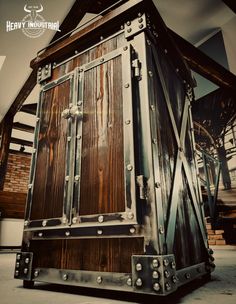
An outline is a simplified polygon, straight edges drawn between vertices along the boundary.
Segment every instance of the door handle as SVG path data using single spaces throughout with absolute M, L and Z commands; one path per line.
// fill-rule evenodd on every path
M 78 106 L 74 105 L 73 106 L 67 109 L 64 109 L 61 114 L 62 118 L 66 119 L 78 117 L 76 118 L 81 119 L 83 118 L 83 113 L 79 108 Z

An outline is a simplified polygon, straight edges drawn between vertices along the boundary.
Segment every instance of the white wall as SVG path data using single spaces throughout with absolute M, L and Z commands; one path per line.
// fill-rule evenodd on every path
M 24 224 L 24 220 L 22 219 L 14 219 L 6 218 L 0 220 L 0 246 L 21 246 L 22 240 L 23 230 Z
M 226 52 L 228 61 L 229 69 L 232 73 L 236 74 L 236 38 L 235 40 L 236 34 L 236 16 L 224 25 L 222 27 L 222 31 L 225 47 Z

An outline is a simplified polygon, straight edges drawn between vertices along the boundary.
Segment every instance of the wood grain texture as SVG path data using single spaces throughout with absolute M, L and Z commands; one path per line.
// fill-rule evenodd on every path
M 67 120 L 61 118 L 62 111 L 69 106 L 70 98 L 70 81 L 68 80 L 53 88 L 45 92 L 43 98 L 42 110 L 39 139 L 38 154 L 36 164 L 35 182 L 34 186 L 31 219 L 35 219 L 59 217 L 62 217 L 65 172 L 66 151 L 67 135 Z
M 134 254 L 143 254 L 143 238 L 124 238 L 104 239 L 85 239 L 42 241 L 32 241 L 30 250 L 34 252 L 34 267 L 47 267 L 67 269 L 108 272 L 131 272 L 131 256 Z
M 81 215 L 102 213 L 119 212 L 125 210 L 124 179 L 123 133 L 123 115 L 121 58 L 119 57 L 97 67 L 85 72 L 84 87 L 84 112 L 82 142 L 81 177 L 81 190 L 80 207 L 79 212 Z

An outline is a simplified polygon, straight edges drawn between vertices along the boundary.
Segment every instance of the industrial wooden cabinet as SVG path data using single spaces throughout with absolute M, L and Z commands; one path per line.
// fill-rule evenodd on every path
M 16 258 L 15 278 L 23 279 L 26 287 L 36 281 L 160 295 L 165 295 L 174 291 L 180 286 L 198 277 L 210 273 L 214 266 L 208 246 L 196 168 L 193 130 L 191 116 L 192 86 L 193 82 L 189 70 L 169 36 L 164 24 L 151 1 L 132 0 L 123 4 L 73 35 L 48 47 L 33 60 L 31 65 L 38 68 L 38 81 L 41 86 L 26 212 L 22 251 Z

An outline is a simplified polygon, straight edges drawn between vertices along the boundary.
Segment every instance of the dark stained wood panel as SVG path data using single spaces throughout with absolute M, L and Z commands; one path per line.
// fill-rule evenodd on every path
M 80 215 L 103 213 L 119 212 L 125 210 L 124 179 L 123 132 L 123 111 L 121 57 L 118 57 L 108 62 L 100 65 L 86 72 L 84 80 L 84 112 L 82 142 L 81 177 L 81 182 Z
M 39 138 L 38 153 L 36 164 L 35 185 L 33 192 L 33 198 L 31 219 L 38 219 L 58 217 L 62 217 L 63 203 L 65 172 L 66 151 L 67 135 L 67 120 L 62 118 L 61 115 L 62 111 L 69 106 L 70 100 L 70 81 L 68 80 L 46 91 L 43 96 L 42 113 L 41 117 Z
M 80 270 L 108 272 L 116 272 L 131 273 L 131 256 L 135 254 L 143 254 L 143 238 L 128 238 L 100 239 L 96 239 L 80 239 L 44 241 L 32 241 L 30 250 L 34 252 L 34 267 L 44 267 Z

